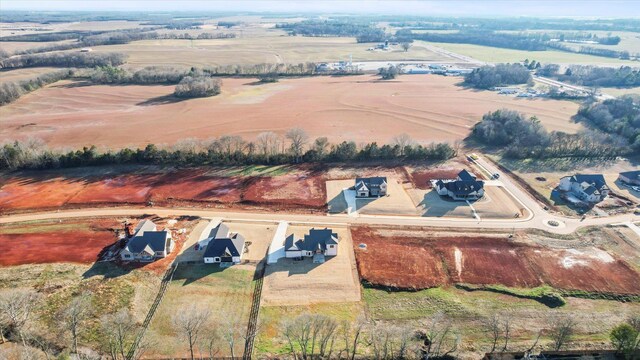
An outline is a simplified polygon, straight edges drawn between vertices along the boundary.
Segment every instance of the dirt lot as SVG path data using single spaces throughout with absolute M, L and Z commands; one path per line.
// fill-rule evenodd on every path
M 295 261 L 291 259 L 280 259 L 277 264 L 268 265 L 265 274 L 262 302 L 263 306 L 302 305 L 308 305 L 317 303 L 336 302 L 351 302 L 360 300 L 360 287 L 355 266 L 351 237 L 347 228 L 332 228 L 338 235 L 340 240 L 338 250 L 338 255 L 334 257 L 327 257 L 326 262 L 322 264 L 314 264 L 309 257 L 301 261 Z M 308 232 L 309 227 L 295 226 L 290 226 L 286 233 L 301 236 Z
M 640 275 L 625 262 L 600 249 L 593 247 L 585 247 L 578 249 L 556 249 L 510 241 L 504 237 L 477 236 L 473 237 L 433 237 L 416 232 L 375 230 L 360 227 L 352 229 L 354 244 L 366 243 L 366 251 L 355 247 L 356 257 L 361 278 L 375 284 L 400 288 L 418 289 L 457 283 L 484 285 L 498 284 L 510 287 L 529 288 L 546 285 L 561 289 L 640 295 Z M 398 273 L 398 268 L 407 269 Z
M 25 264 L 36 264 L 65 262 L 89 264 L 94 263 L 103 249 L 117 241 L 114 229 L 119 229 L 121 224 L 114 219 L 97 219 L 93 220 L 77 220 L 51 221 L 32 223 L 22 223 L 0 226 L 0 246 L 4 249 L 0 254 L 0 265 L 7 266 Z
M 358 213 L 363 214 L 386 215 L 417 215 L 416 207 L 407 193 L 401 183 L 402 179 L 395 177 L 388 177 L 387 180 L 388 185 L 387 196 L 378 198 L 366 199 L 356 199 L 356 204 Z
M 240 135 L 249 141 L 262 131 L 274 131 L 281 134 L 293 127 L 304 128 L 311 137 L 327 136 L 331 142 L 352 141 L 388 143 L 395 134 L 407 133 L 420 143 L 461 140 L 469 134 L 470 129 L 486 112 L 505 107 L 538 117 L 548 129 L 573 133 L 582 127 L 569 119 L 577 112 L 578 104 L 566 101 L 504 97 L 488 91 L 472 91 L 455 86 L 459 78 L 426 75 L 404 76 L 389 82 L 380 82 L 372 75 L 344 77 L 321 77 L 281 80 L 276 84 L 251 85 L 253 79 L 223 79 L 223 93 L 215 97 L 180 101 L 169 96 L 174 91 L 174 86 L 117 86 L 99 85 L 85 86 L 80 83 L 60 82 L 25 96 L 13 103 L 0 108 L 0 116 L 3 120 L 0 137 L 7 139 L 20 139 L 32 136 L 41 138 L 54 147 L 79 147 L 93 145 L 115 148 L 128 146 L 140 147 L 149 143 L 164 144 L 191 137 L 202 139 L 223 135 Z M 177 116 L 181 119 L 179 128 L 175 122 Z M 298 104 L 295 109 L 286 104 Z M 391 129 L 380 133 L 379 128 Z
M 271 175 L 257 175 L 245 170 L 252 167 L 247 167 L 236 176 L 233 169 L 195 169 L 174 171 L 148 170 L 141 168 L 124 169 L 112 172 L 105 168 L 110 175 L 98 176 L 91 174 L 83 177 L 80 171 L 73 174 L 64 174 L 60 171 L 17 174 L 3 177 L 0 189 L 0 211 L 11 211 L 38 208 L 49 208 L 70 207 L 89 204 L 144 204 L 150 201 L 159 204 L 190 203 L 211 204 L 231 204 L 242 203 L 252 205 L 275 205 L 282 208 L 324 209 L 326 199 L 323 175 L 302 168 L 278 169 L 279 173 Z

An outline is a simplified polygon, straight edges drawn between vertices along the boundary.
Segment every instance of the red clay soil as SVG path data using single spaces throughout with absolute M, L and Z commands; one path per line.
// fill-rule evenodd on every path
M 455 179 L 457 175 L 462 169 L 452 169 L 438 169 L 425 171 L 417 170 L 410 173 L 411 180 L 415 187 L 419 189 L 423 189 L 427 190 L 432 188 L 430 181 L 436 179 Z
M 182 200 L 205 201 L 227 203 L 236 203 L 241 201 L 242 188 L 243 182 L 241 178 L 233 177 L 219 177 L 203 175 L 203 171 L 196 170 L 171 173 L 164 175 L 156 181 L 150 193 L 152 201 L 177 200 Z
M 620 294 L 640 294 L 640 275 L 621 260 L 615 259 L 604 251 L 594 248 L 567 251 L 513 243 L 504 238 L 486 237 L 417 237 L 413 235 L 383 234 L 365 227 L 352 228 L 352 235 L 360 277 L 373 284 L 397 288 L 420 289 L 457 283 L 464 283 L 480 285 L 492 285 L 497 284 L 511 287 L 530 288 L 547 284 L 558 289 L 579 290 Z M 367 245 L 366 250 L 357 247 L 361 242 Z
M 143 204 L 150 200 L 159 203 L 191 202 L 205 202 L 229 204 L 245 203 L 251 205 L 277 204 L 295 208 L 311 208 L 316 209 L 325 206 L 326 198 L 325 180 L 322 176 L 307 172 L 270 177 L 227 177 L 206 175 L 205 171 L 200 169 L 190 169 L 163 173 L 141 173 L 92 177 L 79 177 L 67 179 L 55 174 L 44 177 L 37 175 L 31 178 L 25 176 L 2 179 L 3 183 L 0 187 L 0 212 L 15 210 L 72 207 L 95 204 Z
M 58 231 L 54 230 L 39 232 L 21 233 L 17 231 L 13 232 L 9 229 L 0 234 L 0 247 L 4 250 L 0 251 L 0 266 L 8 266 L 26 264 L 68 262 L 89 264 L 95 262 L 103 249 L 112 244 L 117 240 L 113 232 L 104 226 L 104 220 L 100 226 L 94 222 L 89 229 L 83 228 L 79 229 Z M 117 226 L 116 222 L 106 221 L 113 226 Z M 37 225 L 32 226 L 37 230 Z
M 155 179 L 158 176 L 148 175 L 122 175 L 118 176 L 94 180 L 90 181 L 86 187 L 81 190 L 66 203 L 70 204 L 112 203 L 144 203 L 148 200 L 149 194 Z
M 74 181 L 58 177 L 43 179 L 36 178 L 32 179 L 20 178 L 0 179 L 4 183 L 0 188 L 0 211 L 12 209 L 49 208 L 63 206 L 75 194 L 84 188 L 85 184 L 83 180 Z
M 249 183 L 244 194 L 243 199 L 251 203 L 274 204 L 278 204 L 290 206 L 315 207 L 323 207 L 326 202 L 326 192 L 324 180 L 320 175 L 296 174 L 287 174 L 282 176 L 272 177 L 263 177 L 257 178 Z

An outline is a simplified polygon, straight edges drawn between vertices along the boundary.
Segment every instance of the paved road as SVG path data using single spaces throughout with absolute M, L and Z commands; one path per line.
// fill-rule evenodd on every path
M 573 85 L 563 82 L 548 78 L 534 75 L 533 79 L 547 85 L 553 86 L 559 88 L 564 88 L 580 92 L 586 92 L 588 93 L 592 90 L 579 86 Z M 606 94 L 602 93 L 597 97 L 602 100 L 613 99 L 616 97 Z

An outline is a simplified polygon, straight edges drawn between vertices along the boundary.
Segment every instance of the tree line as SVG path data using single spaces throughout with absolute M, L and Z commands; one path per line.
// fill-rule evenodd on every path
M 556 131 L 548 132 L 535 116 L 528 118 L 518 112 L 506 109 L 501 109 L 484 115 L 481 121 L 474 126 L 472 130 L 471 138 L 489 146 L 504 148 L 505 157 L 521 159 L 528 158 L 612 158 L 630 153 L 632 150 L 625 139 L 616 134 L 609 134 L 601 131 L 585 130 L 572 134 Z
M 40 75 L 32 79 L 15 82 L 4 82 L 0 87 L 0 106 L 7 104 L 16 100 L 21 97 L 21 96 L 47 85 L 64 79 L 70 78 L 74 74 L 73 70 L 67 69 L 59 70 Z
M 106 53 L 84 52 L 54 52 L 50 53 L 33 54 L 18 56 L 0 60 L 0 68 L 7 69 L 11 69 L 31 67 L 79 67 L 117 66 L 124 64 L 127 58 L 125 54 L 121 53 Z
M 633 87 L 640 86 L 640 70 L 627 66 L 622 66 L 618 68 L 590 66 L 584 65 L 571 65 L 562 73 L 559 72 L 560 68 L 558 64 L 549 64 L 542 67 L 538 73 L 543 76 L 553 77 L 561 81 L 578 85 L 598 87 Z
M 582 46 L 577 49 L 558 42 L 550 42 L 546 44 L 550 48 L 562 51 L 581 54 L 597 56 L 604 57 L 614 58 L 626 60 L 630 59 L 631 57 L 638 58 L 640 54 L 632 54 L 628 51 L 624 50 L 620 51 L 616 50 L 596 48 L 589 46 Z
M 385 41 L 386 36 L 384 31 L 371 25 L 358 22 L 348 22 L 332 20 L 321 21 L 315 20 L 306 20 L 301 22 L 276 24 L 276 28 L 285 30 L 292 36 L 298 35 L 315 37 L 320 36 L 343 36 L 356 37 L 357 42 L 361 43 L 374 42 L 380 42 Z
M 608 134 L 613 134 L 625 139 L 629 147 L 636 152 L 640 151 L 640 108 L 637 101 L 637 97 L 629 96 L 624 96 L 619 98 L 585 104 L 579 109 L 575 119 L 576 121 L 583 122 L 590 126 Z
M 64 152 L 48 149 L 40 139 L 28 139 L 24 141 L 6 141 L 0 148 L 0 168 L 12 170 L 19 169 L 44 169 L 119 164 L 170 164 L 184 166 L 229 165 L 266 165 L 335 162 L 400 160 L 445 160 L 456 156 L 457 148 L 445 143 L 435 143 L 428 145 L 417 144 L 406 135 L 396 136 L 390 144 L 379 145 L 375 142 L 359 145 L 352 141 L 333 144 L 324 136 L 311 141 L 303 129 L 295 128 L 288 131 L 282 136 L 272 132 L 261 132 L 255 140 L 247 141 L 239 136 L 224 136 L 208 140 L 184 139 L 170 147 L 160 148 L 153 144 L 149 144 L 143 149 L 124 148 L 117 151 L 100 151 L 94 146 L 68 152 Z
M 526 84 L 532 82 L 532 78 L 528 68 L 518 63 L 511 64 L 496 64 L 495 66 L 487 65 L 475 69 L 470 73 L 465 75 L 464 82 L 465 85 L 480 89 L 489 89 L 498 86 L 521 84 Z

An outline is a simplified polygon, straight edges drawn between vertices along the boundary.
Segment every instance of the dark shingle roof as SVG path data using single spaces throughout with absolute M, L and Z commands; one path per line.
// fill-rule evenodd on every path
M 465 169 L 464 169 L 458 173 L 458 178 L 463 181 L 474 181 L 476 180 L 476 176 L 469 172 Z
M 387 178 L 385 177 L 372 177 L 368 178 L 356 178 L 356 179 L 355 183 L 357 188 L 362 181 L 366 187 L 370 189 L 373 188 L 379 188 L 382 184 L 387 182 Z
M 599 190 L 608 188 L 605 179 L 603 175 L 599 174 L 577 174 L 572 177 L 572 181 L 580 183 L 587 183 L 591 185 L 595 186 L 595 188 Z
M 619 174 L 630 179 L 636 179 L 636 180 L 640 179 L 640 170 L 636 170 L 634 171 L 623 172 Z
M 484 184 L 482 181 L 466 181 L 458 180 L 444 183 L 443 186 L 456 195 L 467 195 L 478 191 L 482 189 Z
M 236 234 L 230 238 L 215 238 L 210 241 L 207 246 L 203 257 L 215 257 L 236 256 L 240 256 L 240 252 L 244 246 L 245 240 L 243 236 L 239 234 Z
M 165 251 L 166 247 L 167 231 L 145 231 L 142 235 L 131 238 L 127 244 L 128 250 L 133 253 L 139 253 L 144 250 L 148 245 L 152 251 Z
M 304 236 L 304 239 L 297 239 L 292 235 L 288 236 L 285 241 L 285 250 L 290 249 L 294 244 L 299 250 L 310 251 L 314 251 L 318 249 L 323 251 L 326 250 L 327 245 L 334 244 L 338 244 L 338 237 L 337 233 L 333 233 L 331 229 L 311 229 L 309 233 Z

